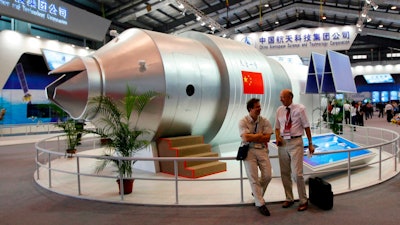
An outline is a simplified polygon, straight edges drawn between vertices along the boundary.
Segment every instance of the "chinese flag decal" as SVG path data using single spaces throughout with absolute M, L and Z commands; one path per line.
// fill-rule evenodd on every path
M 255 72 L 242 71 L 243 87 L 243 93 L 246 94 L 264 94 L 264 88 L 262 74 L 263 73 Z

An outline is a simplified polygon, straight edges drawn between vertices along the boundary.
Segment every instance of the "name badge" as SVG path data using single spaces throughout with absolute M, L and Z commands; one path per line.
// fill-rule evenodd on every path
M 289 131 L 284 131 L 283 135 L 283 139 L 287 140 L 291 139 L 291 135 Z

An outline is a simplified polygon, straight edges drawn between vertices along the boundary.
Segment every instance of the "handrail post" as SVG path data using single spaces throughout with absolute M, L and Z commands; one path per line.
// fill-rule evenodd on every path
M 241 203 L 245 202 L 244 201 L 244 192 L 243 188 L 244 190 L 243 185 L 243 163 L 242 165 L 243 160 L 240 160 L 240 189 L 241 199 Z
M 123 175 L 121 171 L 119 171 L 119 177 L 120 175 L 119 179 L 120 183 L 119 181 L 119 186 L 120 190 L 121 200 L 124 200 L 124 190 L 123 179 Z M 120 169 L 122 165 L 122 160 L 120 159 L 118 160 L 119 166 Z
M 348 188 L 350 191 L 351 187 L 351 159 L 350 155 L 351 157 L 351 153 L 348 149 L 347 153 L 348 151 L 348 169 L 347 167 L 348 171 Z
M 78 190 L 78 194 L 81 195 L 81 186 L 80 173 L 80 169 L 79 156 L 76 156 L 77 168 L 77 174 Z
M 379 149 L 379 180 L 381 180 L 382 172 L 382 160 L 381 162 L 382 158 L 382 146 L 380 146 Z
M 397 144 L 395 146 L 395 154 L 393 155 L 395 155 L 394 159 L 395 157 L 394 161 L 395 159 L 394 163 L 395 161 L 395 171 L 397 171 L 397 165 L 399 153 L 398 152 L 398 148 L 399 140 L 397 140 Z
M 48 156 L 48 161 L 49 169 L 48 173 L 49 177 L 49 188 L 53 187 L 52 186 L 51 181 L 51 153 L 49 153 Z
M 40 178 L 39 173 L 39 149 L 36 148 L 36 168 L 37 180 L 41 179 Z
M 60 151 L 60 137 L 58 134 L 57 139 L 57 151 Z
M 178 189 L 178 164 L 177 160 L 174 160 L 174 167 L 175 183 L 175 204 L 179 205 L 177 204 L 179 204 Z

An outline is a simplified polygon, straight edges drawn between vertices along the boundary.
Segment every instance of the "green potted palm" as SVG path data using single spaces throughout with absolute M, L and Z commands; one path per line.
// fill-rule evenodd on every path
M 94 97 L 89 100 L 89 107 L 85 117 L 90 118 L 94 118 L 92 122 L 96 127 L 96 132 L 100 137 L 109 139 L 105 144 L 105 156 L 132 157 L 139 151 L 145 149 L 151 142 L 144 137 L 151 131 L 143 129 L 138 129 L 137 124 L 138 120 L 146 105 L 154 98 L 160 94 L 154 91 L 149 91 L 139 94 L 136 89 L 127 88 L 126 94 L 122 100 L 116 100 L 109 96 L 100 96 Z M 118 183 L 120 188 L 120 181 L 122 180 L 124 184 L 124 194 L 128 194 L 132 192 L 133 182 L 132 174 L 133 164 L 137 161 L 127 160 L 119 160 L 112 158 L 107 158 L 99 162 L 96 168 L 97 173 L 103 170 L 110 162 L 114 165 L 119 175 Z
M 333 103 L 333 107 L 332 111 L 329 115 L 330 128 L 334 134 L 341 134 L 343 131 L 343 123 L 342 125 L 343 117 L 343 105 L 342 100 L 334 100 Z
M 80 142 L 81 136 L 84 131 L 82 127 L 77 126 L 77 122 L 75 120 L 71 119 L 67 119 L 67 120 L 56 123 L 55 126 L 61 128 L 64 132 L 66 136 L 66 146 L 67 144 L 66 155 L 67 153 L 69 158 L 70 157 L 77 152 L 77 146 Z

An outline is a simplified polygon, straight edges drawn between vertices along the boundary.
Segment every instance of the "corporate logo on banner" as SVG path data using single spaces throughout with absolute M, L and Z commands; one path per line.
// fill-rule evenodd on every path
M 0 5 L 7 6 L 5 7 L 10 7 L 20 12 L 22 12 L 47 20 L 60 24 L 67 25 L 68 23 L 68 10 L 65 6 L 57 5 L 56 3 L 45 0 L 0 0 Z
M 349 49 L 357 35 L 356 26 L 343 26 L 341 27 L 330 27 L 308 28 L 304 28 L 293 30 L 281 31 L 261 32 L 233 35 L 233 39 L 256 48 L 267 55 L 286 55 L 295 54 L 309 57 L 312 52 L 324 53 L 328 50 L 345 50 Z

